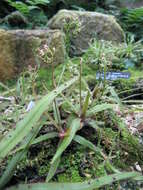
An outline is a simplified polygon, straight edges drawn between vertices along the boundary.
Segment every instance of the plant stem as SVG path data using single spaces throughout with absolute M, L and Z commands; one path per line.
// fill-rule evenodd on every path
M 54 104 L 53 102 L 55 109 L 55 113 L 57 117 L 57 121 L 58 125 L 57 126 L 59 125 L 59 130 L 62 131 L 61 122 L 60 118 L 60 114 L 56 99 L 54 99 Z M 52 81 L 53 89 L 55 89 L 57 87 L 54 75 L 54 62 L 53 51 L 52 53 Z
M 82 91 L 81 93 L 82 85 L 81 86 L 82 82 L 82 66 L 83 60 L 81 57 L 80 62 L 80 71 L 79 84 L 79 89 L 80 93 L 79 91 L 80 95 L 80 116 L 82 113 L 82 93 L 81 95 Z

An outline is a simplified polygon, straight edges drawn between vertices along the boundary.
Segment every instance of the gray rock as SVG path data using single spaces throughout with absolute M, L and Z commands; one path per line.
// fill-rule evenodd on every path
M 64 62 L 65 54 L 65 49 L 63 37 L 63 33 L 61 31 L 57 30 L 12 30 L 8 31 L 4 30 L 0 30 L 0 81 L 14 77 L 19 73 L 26 67 L 29 65 L 34 66 L 37 64 L 37 59 L 41 64 L 41 66 L 48 67 L 50 66 L 51 62 L 52 61 L 56 65 L 57 65 Z M 37 55 L 37 49 L 41 50 L 45 47 L 52 51 L 52 60 L 51 59 L 51 55 L 49 52 L 49 57 L 45 63 L 42 58 L 38 56 Z
M 88 48 L 90 43 L 92 43 L 92 42 L 94 38 L 98 39 L 102 39 L 112 41 L 119 43 L 124 41 L 124 33 L 122 29 L 113 16 L 103 14 L 95 12 L 80 11 L 60 10 L 48 23 L 48 27 L 52 29 L 59 29 L 63 30 L 66 34 L 66 41 L 70 42 L 70 54 L 73 55 L 80 55 Z

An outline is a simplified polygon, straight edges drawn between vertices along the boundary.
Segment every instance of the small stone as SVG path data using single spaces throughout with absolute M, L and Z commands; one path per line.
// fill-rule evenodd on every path
M 135 166 L 136 170 L 140 172 L 142 171 L 141 167 L 137 164 L 139 163 L 136 163 Z

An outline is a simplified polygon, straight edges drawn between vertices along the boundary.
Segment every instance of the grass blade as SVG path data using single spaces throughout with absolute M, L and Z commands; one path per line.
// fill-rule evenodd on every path
M 111 87 L 109 89 L 112 96 L 113 97 L 115 102 L 121 106 L 122 106 L 122 104 L 118 95 L 114 89 L 115 88 Z
M 1 189 L 6 185 L 13 175 L 14 172 L 18 163 L 19 162 L 20 162 L 23 157 L 26 153 L 26 151 L 24 150 L 20 152 L 19 152 L 12 158 L 5 171 L 0 179 L 0 189 Z
M 59 165 L 60 161 L 60 157 L 58 157 L 56 161 L 52 164 L 51 165 L 48 175 L 46 179 L 46 182 L 49 182 L 51 180 L 55 173 Z
M 58 133 L 56 132 L 52 132 L 44 135 L 42 135 L 35 139 L 32 143 L 32 145 L 45 141 L 55 137 L 58 137 Z
M 0 189 L 4 187 L 9 181 L 13 175 L 14 172 L 18 163 L 22 160 L 24 156 L 27 152 L 28 149 L 31 144 L 31 143 L 33 140 L 37 135 L 44 122 L 43 120 L 39 125 L 38 123 L 34 129 L 32 129 L 32 130 L 25 140 L 24 139 L 25 143 L 24 141 L 25 145 L 24 150 L 23 149 L 20 153 L 19 151 L 15 156 L 14 155 L 7 167 L 4 173 L 0 179 Z
M 0 87 L 5 88 L 3 89 L 9 90 L 9 89 L 6 85 L 1 82 L 0 83 Z
M 60 95 L 59 94 L 70 86 L 77 81 L 78 77 L 76 77 L 65 83 L 51 92 L 47 95 L 42 98 L 35 106 L 25 117 L 24 119 L 17 123 L 19 124 L 16 125 L 16 129 L 13 129 L 1 140 L 0 145 L 0 160 L 2 159 L 9 154 L 10 151 L 19 143 L 23 140 L 23 139 L 30 131 L 38 121 L 43 113 L 47 110 L 49 105 L 52 103 L 56 96 Z
M 94 106 L 94 107 L 89 110 L 88 110 L 86 115 L 89 117 L 94 115 L 96 113 L 110 109 L 114 109 L 112 108 L 116 105 L 114 104 L 108 104 L 104 103 L 104 104 Z
M 77 119 L 73 119 L 73 121 L 72 121 L 67 133 L 67 137 L 66 135 L 63 140 L 59 146 L 57 151 L 54 157 L 53 158 L 51 163 L 53 164 L 58 158 L 59 157 L 60 157 L 63 152 L 69 145 L 73 139 L 77 131 L 80 127 L 80 120 L 78 117 Z
M 90 92 L 88 91 L 86 96 L 85 101 L 83 105 L 81 116 L 83 119 L 85 116 L 88 108 L 90 96 Z
M 101 150 L 92 143 L 83 137 L 82 137 L 78 135 L 77 134 L 74 138 L 74 142 L 75 141 L 84 146 L 89 148 L 90 149 L 96 152 L 101 152 Z
M 52 138 L 58 137 L 59 136 L 57 132 L 53 132 L 43 135 L 40 136 L 35 139 L 31 144 L 32 145 L 34 145 L 44 141 L 48 140 Z M 19 151 L 25 148 L 26 146 L 26 144 L 23 144 L 23 145 L 18 148 L 17 148 L 15 152 Z
M 60 127 L 62 130 L 61 125 L 61 119 L 60 112 L 59 108 L 57 104 L 57 100 L 55 99 L 53 103 L 54 119 L 55 117 L 56 124 L 57 122 Z
M 97 123 L 97 121 L 93 120 L 92 120 L 88 122 L 90 126 L 91 127 L 96 130 L 99 128 L 99 127 Z
M 6 189 L 9 190 L 40 190 L 48 190 L 46 189 L 53 190 L 93 190 L 102 187 L 106 185 L 109 185 L 113 183 L 114 182 L 123 180 L 130 179 L 140 176 L 140 174 L 136 172 L 122 172 L 122 173 L 110 175 L 102 177 L 92 180 L 87 181 L 82 183 L 45 183 L 27 184 L 20 185 Z

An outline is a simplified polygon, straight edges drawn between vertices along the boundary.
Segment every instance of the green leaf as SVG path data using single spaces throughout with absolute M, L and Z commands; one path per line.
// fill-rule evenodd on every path
M 104 104 L 94 106 L 94 107 L 88 110 L 86 115 L 89 117 L 94 115 L 96 113 L 110 109 L 114 109 L 112 108 L 116 105 L 114 104 L 108 104 L 104 103 Z
M 9 153 L 16 145 L 22 141 L 24 137 L 28 135 L 33 126 L 34 128 L 36 124 L 42 115 L 48 108 L 48 106 L 52 103 L 56 96 L 60 95 L 59 94 L 70 86 L 77 81 L 78 77 L 76 77 L 65 83 L 51 92 L 40 100 L 39 100 L 35 106 L 30 112 L 25 115 L 24 119 L 17 123 L 16 128 L 11 130 L 0 142 L 0 160 L 2 159 L 9 154 Z
M 48 175 L 46 179 L 46 182 L 49 182 L 55 174 L 56 171 L 59 165 L 60 161 L 60 157 L 58 157 L 56 161 L 52 164 L 51 165 Z
M 52 138 L 58 137 L 59 136 L 57 132 L 53 132 L 43 135 L 40 136 L 35 139 L 31 144 L 32 145 L 37 144 L 44 141 L 48 140 Z M 19 148 L 17 148 L 15 152 L 19 151 L 25 148 L 26 144 L 22 144 Z
M 35 9 L 40 9 L 40 7 L 36 6 L 32 5 L 34 6 L 28 6 L 29 11 L 31 11 Z
M 83 137 L 82 137 L 78 135 L 77 134 L 74 138 L 74 142 L 75 141 L 84 146 L 87 147 L 92 150 L 96 152 L 102 152 L 100 151 L 102 150 L 97 147 L 92 143 Z
M 143 182 L 143 176 L 139 176 L 135 178 L 136 181 L 140 181 Z
M 48 0 L 28 0 L 28 3 L 32 5 L 46 5 L 51 2 Z
M 87 95 L 85 99 L 85 101 L 83 105 L 81 116 L 82 117 L 84 118 L 86 114 L 88 108 L 90 96 L 90 92 L 88 90 Z
M 0 189 L 1 189 L 6 185 L 13 175 L 14 172 L 18 163 L 19 162 L 20 162 L 22 158 L 23 158 L 26 153 L 26 151 L 24 150 L 20 152 L 19 152 L 12 158 L 5 171 L 0 179 Z
M 1 82 L 0 83 L 0 87 L 1 87 L 7 90 L 10 90 L 6 85 Z
M 122 104 L 118 95 L 114 89 L 115 88 L 111 87 L 109 89 L 113 98 L 114 98 L 115 102 L 119 104 L 121 107 L 122 105 Z
M 12 177 L 17 165 L 23 158 L 27 152 L 28 149 L 31 144 L 31 143 L 33 140 L 37 135 L 41 127 L 42 127 L 43 121 L 41 123 L 36 125 L 36 126 L 29 134 L 26 139 L 24 139 L 25 146 L 23 151 L 19 152 L 15 155 L 13 157 L 10 161 L 10 162 L 7 167 L 5 171 L 0 179 L 0 189 L 4 187 L 8 182 L 11 178 Z M 40 124 L 40 128 L 39 126 Z
M 21 92 L 21 84 L 20 79 L 22 78 L 18 79 L 16 87 L 16 95 L 19 96 L 20 96 Z
M 97 125 L 97 121 L 93 120 L 92 120 L 88 122 L 89 125 L 96 130 L 99 128 L 98 123 Z
M 54 117 L 57 124 L 58 122 L 58 125 L 61 125 L 61 119 L 60 112 L 59 108 L 57 104 L 57 100 L 55 99 L 53 103 L 53 107 Z
M 56 132 L 52 132 L 44 135 L 42 135 L 35 139 L 32 143 L 32 145 L 35 144 L 48 140 L 55 137 L 58 137 L 58 133 Z
M 65 136 L 63 140 L 59 146 L 54 157 L 53 158 L 51 163 L 53 164 L 58 158 L 59 157 L 60 157 L 63 152 L 69 145 L 73 139 L 77 131 L 80 127 L 80 120 L 78 117 L 77 119 L 73 119 L 69 128 L 67 132 L 67 136 Z
M 140 174 L 136 172 L 123 172 L 120 174 L 121 173 L 117 174 L 109 175 L 92 180 L 87 181 L 82 183 L 45 183 L 27 184 L 23 184 L 12 187 L 7 189 L 8 190 L 43 190 L 48 190 L 46 189 L 53 190 L 93 190 L 102 187 L 106 185 L 109 185 L 113 183 L 114 182 L 123 180 L 128 179 L 134 178 L 140 176 Z

